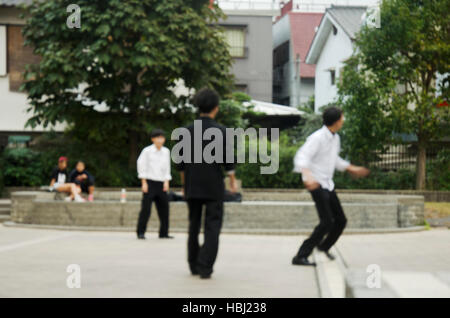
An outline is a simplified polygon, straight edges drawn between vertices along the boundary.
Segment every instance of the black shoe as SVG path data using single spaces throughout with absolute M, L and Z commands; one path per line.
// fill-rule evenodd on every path
M 206 273 L 202 273 L 201 275 L 200 273 L 200 278 L 203 279 L 210 279 L 211 277 L 211 273 L 207 274 Z
M 201 267 L 197 266 L 196 268 L 199 274 L 201 279 L 209 279 L 211 278 L 212 270 L 210 269 L 205 269 Z
M 195 275 L 199 275 L 199 273 L 198 269 L 194 266 L 190 266 L 190 268 L 191 274 L 195 276 Z
M 165 236 L 159 236 L 160 239 L 172 239 L 175 237 L 167 235 Z
M 324 253 L 325 253 L 325 254 L 328 258 L 330 260 L 335 260 L 336 257 L 327 250 L 328 251 L 323 250 L 319 248 L 318 249 L 318 250 Z
M 292 264 L 295 265 L 313 266 L 316 266 L 316 263 L 312 262 L 311 262 L 306 258 L 308 257 L 301 257 L 295 256 L 292 260 Z
M 336 257 L 332 254 L 327 251 L 324 252 L 326 256 L 327 256 L 329 260 L 335 260 Z
M 141 240 L 145 240 L 146 238 L 144 234 L 140 234 L 136 237 Z

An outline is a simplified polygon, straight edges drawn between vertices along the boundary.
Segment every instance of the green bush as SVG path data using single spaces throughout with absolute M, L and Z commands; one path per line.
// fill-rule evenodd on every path
M 336 188 L 341 189 L 376 189 L 383 190 L 381 189 L 389 190 L 400 189 L 404 190 L 409 189 L 414 189 L 415 183 L 415 172 L 410 170 L 404 169 L 396 171 L 391 171 L 387 172 L 376 168 L 371 170 L 369 177 L 355 179 L 347 173 L 336 171 L 334 178 Z
M 0 197 L 2 197 L 4 188 L 4 163 L 3 156 L 0 156 Z
M 429 189 L 436 190 L 450 190 L 450 149 L 442 149 L 437 155 L 436 161 L 431 163 L 432 164 L 427 165 L 427 185 Z
M 129 169 L 127 163 L 127 153 L 119 149 L 107 152 L 102 146 L 94 142 L 88 143 L 81 142 L 67 135 L 60 135 L 50 133 L 39 137 L 33 144 L 32 148 L 14 148 L 6 149 L 0 159 L 0 165 L 3 160 L 2 174 L 0 177 L 0 191 L 3 183 L 1 177 L 4 177 L 4 186 L 34 186 L 49 185 L 51 172 L 57 165 L 57 161 L 60 156 L 66 156 L 69 158 L 68 167 L 68 173 L 72 170 L 78 160 L 84 161 L 88 171 L 94 175 L 97 186 L 122 187 L 131 187 L 140 185 L 137 175 L 136 168 Z M 174 165 L 172 165 L 172 186 L 181 185 L 179 174 L 176 170 Z M 122 155 L 118 153 L 115 151 L 121 151 Z
M 6 149 L 3 154 L 3 159 L 4 163 L 3 172 L 4 184 L 8 186 L 41 186 L 45 173 L 42 166 L 41 154 L 27 148 L 13 148 L 11 149 Z
M 293 145 L 288 134 L 284 133 L 280 138 L 279 161 L 279 170 L 276 174 L 270 175 L 261 175 L 260 172 L 261 163 L 253 164 L 247 163 L 238 165 L 236 170 L 238 178 L 242 179 L 242 186 L 245 188 L 304 188 L 300 175 L 301 174 L 293 173 L 293 158 L 300 145 Z M 351 177 L 348 173 L 340 172 L 336 172 L 334 178 L 336 188 L 343 189 L 414 189 L 415 181 L 415 172 L 408 170 L 401 170 L 394 172 L 385 172 L 378 169 L 372 169 L 369 177 L 357 179 Z
M 279 169 L 277 173 L 273 174 L 268 174 L 262 175 L 260 169 L 261 166 L 267 166 L 267 164 L 254 163 L 256 164 L 246 163 L 237 165 L 236 172 L 237 177 L 242 180 L 242 186 L 246 188 L 297 188 L 303 186 L 300 180 L 300 175 L 292 172 L 293 168 L 293 159 L 297 150 L 297 147 L 289 146 L 284 146 L 280 144 L 279 155 Z
M 73 169 L 77 160 L 83 160 L 86 164 L 87 168 L 95 177 L 97 186 L 125 187 L 139 186 L 136 169 L 128 169 L 127 164 L 127 155 L 123 148 L 111 150 L 112 154 L 105 151 L 100 144 L 80 142 L 66 135 L 57 135 L 47 134 L 37 139 L 32 148 L 6 149 L 0 159 L 1 170 L 0 181 L 0 192 L 3 184 L 7 186 L 37 186 L 49 184 L 51 171 L 56 166 L 58 157 L 62 155 L 69 157 L 69 170 Z M 299 174 L 293 173 L 293 159 L 300 144 L 293 145 L 287 133 L 282 132 L 279 143 L 279 169 L 277 173 L 272 175 L 261 175 L 260 167 L 267 164 L 251 163 L 238 164 L 236 168 L 237 177 L 242 180 L 243 188 L 304 188 Z M 356 179 L 352 178 L 348 173 L 336 172 L 334 179 L 337 189 L 414 189 L 415 183 L 415 172 L 410 170 L 403 170 L 388 172 L 373 168 L 368 178 Z M 436 190 L 450 190 L 450 149 L 440 151 L 435 162 L 427 165 L 427 184 L 429 189 Z M 179 174 L 172 163 L 172 186 L 180 186 Z M 167 147 L 171 147 L 170 141 Z
M 64 136 L 53 134 L 46 134 L 36 140 L 35 144 L 30 148 L 10 148 L 5 150 L 2 156 L 4 166 L 3 168 L 4 186 L 35 186 L 48 185 L 50 182 L 50 176 L 52 171 L 57 165 L 57 161 L 60 156 L 67 156 L 69 159 L 68 169 L 69 173 L 74 167 L 78 159 L 84 161 L 88 170 L 95 176 L 97 185 L 102 186 L 133 186 L 138 185 L 137 175 L 135 169 L 128 169 L 127 164 L 121 164 L 123 161 L 111 159 L 118 157 L 105 152 L 95 144 L 89 144 L 77 141 Z

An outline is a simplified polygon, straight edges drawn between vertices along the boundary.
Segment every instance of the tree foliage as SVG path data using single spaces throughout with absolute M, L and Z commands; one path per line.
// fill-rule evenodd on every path
M 113 138 L 128 138 L 130 147 L 130 163 L 134 165 L 139 135 L 155 126 L 167 125 L 166 130 L 180 123 L 193 111 L 185 106 L 191 97 L 192 90 L 207 86 L 213 87 L 221 94 L 229 93 L 232 82 L 229 72 L 232 61 L 224 38 L 216 22 L 225 16 L 218 7 L 209 8 L 206 1 L 167 0 L 93 1 L 81 0 L 76 2 L 81 9 L 81 28 L 68 28 L 66 21 L 69 15 L 66 11 L 68 1 L 35 1 L 29 8 L 27 22 L 23 32 L 26 39 L 26 45 L 32 45 L 35 53 L 42 57 L 40 64 L 29 66 L 25 74 L 26 81 L 22 88 L 27 91 L 33 115 L 27 124 L 34 126 L 41 123 L 45 126 L 59 122 L 73 123 L 81 129 L 88 129 L 87 137 L 98 140 L 105 140 L 113 134 Z M 175 93 L 175 87 L 181 80 L 189 93 L 180 96 Z
M 360 141 L 353 140 L 352 147 L 358 151 L 363 160 L 368 160 L 364 155 L 370 147 L 382 147 L 382 143 L 390 138 L 394 132 L 413 134 L 417 136 L 419 146 L 416 187 L 424 189 L 425 173 L 425 157 L 427 145 L 431 140 L 435 140 L 448 133 L 449 107 L 438 108 L 437 105 L 448 99 L 448 84 L 450 77 L 450 21 L 447 16 L 450 9 L 450 0 L 384 0 L 381 5 L 381 28 L 363 27 L 357 38 L 354 56 L 348 61 L 341 78 L 340 91 L 348 122 L 348 136 L 358 136 Z M 442 80 L 437 81 L 439 73 Z
M 375 155 L 377 151 L 384 151 L 389 143 L 394 142 L 392 135 L 393 128 L 392 117 L 384 115 L 389 111 L 390 106 L 388 100 L 395 87 L 395 81 L 385 82 L 383 86 L 375 83 L 374 74 L 368 70 L 364 70 L 360 67 L 362 60 L 360 55 L 354 55 L 346 62 L 346 66 L 343 70 L 339 84 L 339 97 L 338 104 L 343 108 L 346 123 L 343 127 L 342 134 L 342 149 L 346 156 L 353 162 L 357 164 L 367 165 L 377 159 Z
M 308 136 L 312 134 L 315 131 L 321 128 L 323 124 L 322 115 L 322 110 L 329 105 L 319 108 L 319 113 L 314 112 L 314 95 L 308 101 L 304 103 L 297 107 L 299 110 L 304 112 L 298 124 L 290 129 L 286 130 L 287 135 L 289 136 L 289 140 L 291 145 L 298 145 L 304 142 Z

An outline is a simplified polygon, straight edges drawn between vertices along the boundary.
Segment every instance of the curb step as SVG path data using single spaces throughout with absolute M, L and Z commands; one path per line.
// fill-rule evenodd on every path
M 0 215 L 8 215 L 8 217 L 11 213 L 11 209 L 9 208 L 0 207 Z
M 0 215 L 0 223 L 7 222 L 11 220 L 9 215 Z
M 345 289 L 346 289 L 345 278 L 346 273 L 345 266 L 337 249 L 333 247 L 330 252 L 337 258 L 333 261 L 329 260 L 324 253 L 314 250 L 313 255 L 313 259 L 316 264 L 315 270 L 317 282 L 321 299 L 322 298 L 345 298 L 346 294 Z
M 0 207 L 7 205 L 5 206 L 11 206 L 11 200 L 9 199 L 0 199 Z
M 11 210 L 12 209 L 11 204 L 11 200 L 9 199 L 0 199 L 0 223 L 2 223 L 10 220 Z

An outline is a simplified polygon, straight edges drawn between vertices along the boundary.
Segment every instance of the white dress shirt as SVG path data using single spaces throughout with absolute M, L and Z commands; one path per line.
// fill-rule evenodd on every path
M 308 137 L 306 141 L 303 145 L 297 152 L 294 158 L 294 172 L 301 173 L 301 169 L 306 168 L 310 170 L 314 178 L 322 187 L 331 191 L 334 189 L 334 183 L 332 179 L 334 174 L 335 169 L 343 172 L 351 164 L 339 156 L 340 148 L 340 136 L 336 133 L 333 134 L 325 125 L 322 128 L 316 131 Z M 304 181 L 306 176 L 302 175 Z
M 162 147 L 159 151 L 156 146 L 153 144 L 143 149 L 137 161 L 138 178 L 164 182 L 172 179 L 171 174 L 171 162 L 170 151 L 167 147 Z

